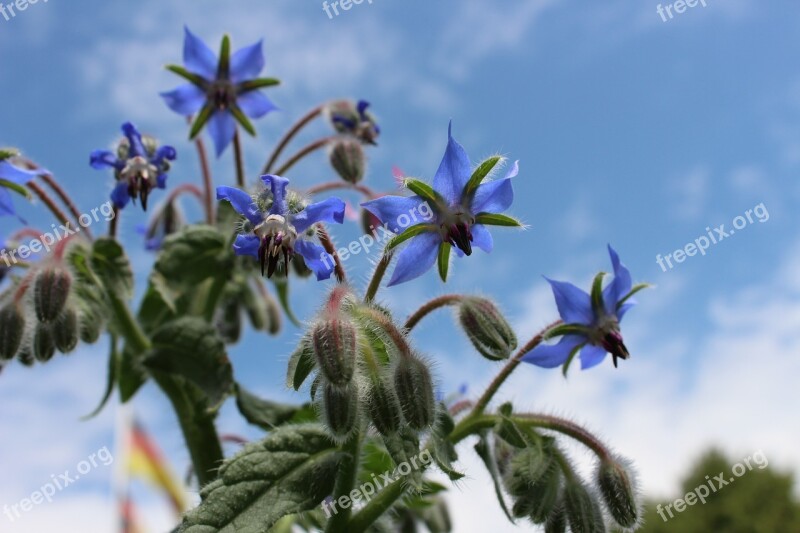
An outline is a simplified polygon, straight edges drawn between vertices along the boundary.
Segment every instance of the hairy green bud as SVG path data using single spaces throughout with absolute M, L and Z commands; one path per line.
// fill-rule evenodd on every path
M 23 338 L 25 326 L 25 318 L 16 305 L 11 304 L 0 309 L 0 360 L 9 360 L 13 358 L 19 350 Z
M 547 518 L 547 519 L 544 525 L 545 533 L 566 533 L 567 526 L 567 522 L 563 506 L 563 502 L 559 502 Z
M 494 303 L 487 299 L 475 297 L 466 297 L 461 304 L 459 311 L 459 320 L 468 337 L 478 352 L 488 359 L 494 361 L 507 359 L 517 346 L 517 338 L 512 328 Z
M 394 380 L 395 390 L 399 399 L 404 417 L 411 428 L 420 431 L 426 429 L 433 423 L 435 412 L 435 402 L 432 378 L 430 371 L 425 363 L 417 357 L 401 357 L 395 369 Z
M 35 363 L 35 358 L 33 354 L 32 347 L 26 343 L 21 346 L 19 351 L 17 355 L 17 358 L 22 365 L 28 367 L 32 367 Z
M 352 379 L 355 370 L 357 347 L 357 339 L 356 328 L 349 320 L 333 316 L 329 316 L 314 324 L 311 331 L 311 342 L 316 360 L 325 378 L 332 384 L 342 386 L 348 384 Z
M 36 315 L 40 322 L 49 323 L 57 319 L 63 310 L 70 292 L 72 281 L 70 274 L 63 270 L 57 269 L 48 269 L 41 272 L 36 278 L 34 288 L 34 300 Z
M 325 381 L 321 386 L 321 404 L 323 419 L 329 429 L 335 438 L 343 441 L 347 439 L 357 427 L 359 416 L 359 400 L 358 389 L 356 383 L 350 383 L 343 386 L 338 386 Z
M 350 183 L 355 184 L 363 180 L 366 170 L 366 156 L 361 142 L 351 138 L 343 138 L 334 143 L 329 155 L 330 162 L 333 168 L 344 181 Z
M 400 403 L 396 393 L 391 384 L 387 380 L 377 375 L 372 381 L 369 391 L 369 395 L 367 401 L 367 409 L 371 420 L 376 429 L 383 435 L 390 435 L 395 433 L 399 429 L 402 418 L 402 413 Z
M 55 346 L 60 352 L 65 354 L 73 351 L 77 346 L 79 339 L 79 325 L 78 316 L 74 309 L 68 307 L 56 320 L 52 327 L 53 335 Z
M 554 447 L 551 440 L 546 440 L 536 445 L 516 451 L 510 462 L 504 484 L 514 500 L 513 513 L 516 517 L 529 517 L 533 523 L 540 524 L 544 523 L 555 508 L 560 493 L 562 476 L 560 468 L 554 456 Z
M 51 327 L 49 324 L 39 323 L 36 328 L 33 341 L 33 350 L 35 358 L 41 362 L 48 362 L 54 355 L 56 349 L 54 335 Z
M 611 516 L 618 525 L 624 528 L 634 528 L 638 522 L 639 517 L 635 485 L 635 475 L 623 460 L 604 460 L 599 463 L 596 475 L 597 483 L 600 489 L 600 493 Z
M 566 515 L 570 528 L 573 533 L 605 533 L 606 529 L 601 509 L 597 500 L 579 480 L 573 479 L 565 483 L 564 494 L 564 507 Z
M 88 344 L 94 344 L 99 338 L 103 330 L 104 322 L 103 318 L 97 311 L 90 309 L 84 309 L 80 317 L 80 323 L 79 332 L 80 340 Z

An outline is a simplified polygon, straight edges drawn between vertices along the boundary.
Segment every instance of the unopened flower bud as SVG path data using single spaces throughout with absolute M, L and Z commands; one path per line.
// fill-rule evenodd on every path
M 556 504 L 556 506 L 548 517 L 544 525 L 545 533 L 566 533 L 567 524 L 566 517 L 564 512 L 563 503 Z
M 90 310 L 84 310 L 80 318 L 80 325 L 79 332 L 80 340 L 88 344 L 94 344 L 99 338 L 102 332 L 104 320 L 100 314 Z
M 517 339 L 513 330 L 497 307 L 490 300 L 476 297 L 466 297 L 459 308 L 459 320 L 463 328 L 476 350 L 488 359 L 495 361 L 507 359 L 517 346 Z
M 22 342 L 25 326 L 25 318 L 16 305 L 11 304 L 0 309 L 0 360 L 10 360 L 16 355 Z
M 236 299 L 229 298 L 224 301 L 222 306 L 217 312 L 217 316 L 215 320 L 215 327 L 221 338 L 228 344 L 234 344 L 240 339 L 242 330 L 242 322 L 241 311 L 239 303 Z
M 332 316 L 327 316 L 314 325 L 311 332 L 311 340 L 315 357 L 322 372 L 329 382 L 335 385 L 346 385 L 351 381 L 355 367 L 357 347 L 356 328 L 348 319 Z
M 36 359 L 41 362 L 48 362 L 54 355 L 56 349 L 54 335 L 50 324 L 40 323 L 37 325 L 33 340 L 33 352 Z
M 71 308 L 67 308 L 57 319 L 54 323 L 52 329 L 55 346 L 60 352 L 65 354 L 71 352 L 76 348 L 79 338 L 79 322 L 77 313 Z
M 335 438 L 345 440 L 357 426 L 358 420 L 358 406 L 359 402 L 358 389 L 356 383 L 350 383 L 344 386 L 338 386 L 325 381 L 321 386 L 321 401 L 323 420 Z
M 564 491 L 564 507 L 568 523 L 572 532 L 577 533 L 605 533 L 606 529 L 599 503 L 595 498 L 580 481 L 572 479 L 565 484 Z
M 394 378 L 395 390 L 400 401 L 402 411 L 405 418 L 411 428 L 419 431 L 428 428 L 433 422 L 435 411 L 435 401 L 432 378 L 427 365 L 417 357 L 402 357 L 396 366 Z
M 599 463 L 596 476 L 601 495 L 611 516 L 618 525 L 624 528 L 633 528 L 638 522 L 638 509 L 635 485 L 635 475 L 627 465 L 625 461 L 604 460 Z
M 341 178 L 346 182 L 355 184 L 363 180 L 366 169 L 366 155 L 361 143 L 355 139 L 347 138 L 335 141 L 330 151 L 329 158 L 331 165 Z
M 63 310 L 69 295 L 72 280 L 70 275 L 66 271 L 57 269 L 47 269 L 40 273 L 36 278 L 34 290 L 34 298 L 36 315 L 40 322 L 48 323 L 54 321 L 60 315 Z
M 382 377 L 376 377 L 371 384 L 367 405 L 370 418 L 376 429 L 383 435 L 390 435 L 396 432 L 400 426 L 402 414 L 400 403 L 392 386 L 387 380 Z
M 546 441 L 541 445 L 531 446 L 516 452 L 511 462 L 505 480 L 505 486 L 514 499 L 513 514 L 518 517 L 529 517 L 532 522 L 536 524 L 544 523 L 555 507 L 559 496 L 561 484 L 561 471 L 553 455 L 553 449 L 551 441 Z
M 28 344 L 23 344 L 20 349 L 17 355 L 17 358 L 22 365 L 28 367 L 32 367 L 35 363 L 35 359 L 33 354 L 32 347 Z

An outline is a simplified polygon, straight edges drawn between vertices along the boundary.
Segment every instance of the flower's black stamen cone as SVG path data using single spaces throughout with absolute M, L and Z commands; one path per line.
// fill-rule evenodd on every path
M 605 337 L 603 341 L 603 346 L 612 356 L 613 363 L 616 369 L 618 366 L 618 359 L 627 360 L 630 356 L 628 351 L 619 332 L 610 332 Z
M 469 226 L 463 223 L 458 224 L 453 224 L 450 229 L 449 236 L 449 242 L 460 249 L 469 257 L 472 253 L 472 247 L 471 242 L 473 239 Z

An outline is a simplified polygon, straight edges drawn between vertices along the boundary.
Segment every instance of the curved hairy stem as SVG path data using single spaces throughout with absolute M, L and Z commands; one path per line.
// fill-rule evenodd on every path
M 448 295 L 444 295 L 431 300 L 422 306 L 407 319 L 405 326 L 405 330 L 411 330 L 426 316 L 435 310 L 448 305 L 454 305 L 459 303 L 464 299 L 464 295 L 453 294 Z
M 590 432 L 572 421 L 551 415 L 541 414 L 524 413 L 524 414 L 514 414 L 514 420 L 522 424 L 558 432 L 568 436 L 580 442 L 593 451 L 601 460 L 612 460 L 612 453 L 605 445 Z
M 353 184 L 343 181 L 332 181 L 316 185 L 310 188 L 306 191 L 308 195 L 313 195 L 325 192 L 344 189 L 349 190 L 354 190 L 360 193 L 368 199 L 372 199 L 377 197 L 377 194 L 370 188 L 364 185 L 358 184 Z
M 71 221 L 50 196 L 47 192 L 34 181 L 27 182 L 27 187 L 37 195 L 48 208 L 59 222 L 65 225 L 69 225 Z
M 476 403 L 470 416 L 482 413 L 498 390 L 520 363 L 523 356 L 541 343 L 544 339 L 544 335 L 551 329 L 561 323 L 561 319 L 551 324 L 545 328 L 522 347 L 518 351 L 508 362 L 492 382 L 481 397 Z
M 297 163 L 310 154 L 328 145 L 335 137 L 324 137 L 307 145 L 292 156 L 274 173 L 281 176 L 282 176 Z
M 342 496 L 348 496 L 355 486 L 360 462 L 360 457 L 362 436 L 360 431 L 356 431 L 348 441 L 342 445 L 341 450 L 346 454 L 339 464 L 339 469 L 334 488 L 333 497 L 335 502 Z M 342 508 L 329 519 L 325 529 L 325 533 L 349 533 L 353 532 L 350 522 L 352 506 Z
M 199 135 L 195 140 L 195 144 L 201 169 L 202 179 L 205 193 L 204 198 L 204 209 L 206 216 L 206 220 L 209 225 L 213 225 L 215 221 L 215 211 L 213 202 L 215 197 L 211 172 L 206 148 L 202 139 Z M 188 117 L 188 123 L 192 124 L 192 117 Z
M 365 298 L 365 302 L 368 303 L 372 302 L 376 296 L 383 278 L 393 257 L 393 251 L 385 252 L 377 264 L 374 271 L 366 292 Z
M 343 266 L 341 259 L 336 251 L 335 246 L 330 235 L 325 227 L 321 222 L 316 227 L 318 236 L 321 244 L 327 253 L 333 257 L 334 263 L 334 272 L 338 282 L 341 283 L 345 283 L 347 279 L 346 272 Z
M 269 174 L 275 164 L 285 148 L 289 143 L 304 127 L 321 114 L 323 107 L 321 105 L 314 108 L 299 120 L 284 136 L 279 142 L 268 161 L 263 168 L 262 174 Z
M 237 126 L 233 140 L 233 146 L 237 183 L 237 187 L 244 189 L 246 186 L 246 182 L 244 164 L 243 155 L 238 127 Z
M 55 179 L 51 174 L 41 174 L 40 177 L 59 198 L 68 209 L 74 218 L 76 225 L 80 224 L 80 220 L 81 214 L 73 200 Z M 83 229 L 89 239 L 93 239 L 91 232 L 88 227 L 83 228 Z

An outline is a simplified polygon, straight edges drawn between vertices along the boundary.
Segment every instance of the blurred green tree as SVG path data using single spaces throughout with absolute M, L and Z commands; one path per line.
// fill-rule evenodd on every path
M 800 533 L 800 503 L 793 496 L 794 479 L 792 474 L 779 472 L 767 465 L 763 469 L 753 463 L 753 469 L 707 497 L 705 505 L 699 502 L 680 513 L 673 511 L 673 519 L 663 509 L 675 500 L 663 502 L 647 500 L 644 516 L 645 523 L 639 531 L 643 533 L 718 533 Z M 732 466 L 736 463 L 719 450 L 711 449 L 700 458 L 682 483 L 682 493 L 675 498 L 683 498 L 696 488 L 708 483 L 706 476 L 713 478 L 720 473 L 725 473 L 725 479 L 729 479 Z M 667 522 L 657 512 L 659 502 Z

